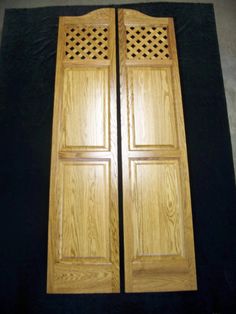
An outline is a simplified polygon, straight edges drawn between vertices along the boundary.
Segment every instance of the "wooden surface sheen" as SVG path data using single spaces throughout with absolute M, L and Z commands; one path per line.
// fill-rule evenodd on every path
M 190 290 L 196 290 L 196 278 L 191 203 L 185 133 L 178 64 L 173 19 L 169 18 L 154 18 L 132 10 L 118 9 L 118 30 L 119 42 L 115 42 L 115 9 L 99 9 L 83 16 L 75 17 L 61 17 L 59 25 L 55 91 L 51 167 L 49 225 L 47 293 L 89 293 L 120 292 L 119 273 L 118 200 L 117 179 L 117 152 L 116 45 L 119 45 L 122 154 L 123 200 L 125 264 L 125 292 L 148 292 Z
M 156 18 L 150 17 L 133 10 L 127 10 L 119 9 L 120 89 L 121 107 L 122 155 L 123 197 L 124 229 L 125 263 L 125 292 L 132 292 L 196 290 L 196 282 L 192 219 L 188 169 L 185 134 L 179 74 L 173 20 L 172 18 Z
M 47 293 L 92 293 L 119 292 L 119 244 L 118 231 L 117 158 L 116 67 L 115 34 L 115 9 L 100 9 L 83 16 L 75 17 L 61 17 L 59 25 L 54 108 L 52 147 L 50 196 Z

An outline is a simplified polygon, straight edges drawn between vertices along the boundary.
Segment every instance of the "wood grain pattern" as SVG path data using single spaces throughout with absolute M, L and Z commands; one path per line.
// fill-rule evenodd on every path
M 179 177 L 178 160 L 165 161 L 155 160 L 147 160 L 143 161 L 131 160 L 131 174 L 132 194 L 135 201 L 133 216 L 133 221 L 134 229 L 137 235 L 134 239 L 134 257 L 146 256 L 183 255 L 183 236 L 182 232 L 183 230 L 181 212 L 181 193 Z
M 109 142 L 108 135 L 109 127 L 108 129 L 109 96 L 108 91 L 109 87 L 108 80 L 108 68 L 106 67 L 101 68 L 89 67 L 79 67 L 75 68 L 66 68 L 64 72 L 63 102 L 64 114 L 63 128 L 64 132 L 64 149 L 89 150 L 94 149 L 109 150 L 108 144 Z
M 49 225 L 48 244 L 48 266 L 47 293 L 113 293 L 119 291 L 119 248 L 118 225 L 117 164 L 117 123 L 116 100 L 116 61 L 115 38 L 115 14 L 114 9 L 100 9 L 80 17 L 61 17 L 59 24 L 53 122 L 50 191 Z M 96 33 L 99 40 L 89 38 L 88 32 Z M 96 50 L 98 54 L 92 54 L 92 50 Z M 103 50 L 103 54 L 98 53 Z
M 91 262 L 93 258 L 102 258 L 109 261 L 109 187 L 110 183 L 109 176 L 109 162 L 98 162 L 94 163 L 84 162 L 68 163 L 64 163 L 63 180 L 63 201 L 62 224 L 62 259 L 69 259 L 74 258 L 82 259 L 86 258 Z
M 184 122 L 174 27 L 172 18 L 153 18 L 133 10 L 127 10 L 119 9 L 119 16 L 120 87 L 121 103 L 122 157 L 123 193 L 124 227 L 125 259 L 125 292 L 196 290 L 196 277 L 190 191 Z M 130 31 L 132 27 L 137 30 L 145 32 L 151 28 L 158 29 L 162 28 L 166 33 L 168 56 L 164 57 L 153 56 L 162 48 L 163 42 L 159 43 L 157 38 L 151 38 L 149 42 L 139 34 L 134 34 L 134 43 L 132 59 L 128 50 L 130 46 Z
M 169 68 L 135 67 L 127 68 L 128 97 L 130 129 L 129 132 L 130 136 L 129 140 L 131 149 L 158 149 L 158 146 L 174 146 L 176 141 L 175 136 L 176 132 L 173 102 L 173 98 L 171 86 L 171 73 Z

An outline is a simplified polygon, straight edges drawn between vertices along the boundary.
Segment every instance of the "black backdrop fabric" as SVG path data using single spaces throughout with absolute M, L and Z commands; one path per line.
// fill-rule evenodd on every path
M 236 241 L 235 233 L 236 215 L 235 188 L 232 155 L 226 106 L 216 32 L 213 6 L 208 4 L 151 3 L 116 6 L 132 8 L 153 16 L 173 16 L 175 22 L 187 140 L 194 228 L 198 287 L 198 291 L 185 292 L 125 294 L 123 288 L 121 294 L 81 295 L 46 295 L 47 237 L 50 160 L 53 103 L 58 17 L 62 15 L 81 15 L 98 8 L 98 6 L 50 7 L 34 9 L 14 9 L 6 10 L 2 42 L 0 66 L 0 129 L 1 143 L 0 166 L 1 187 L 0 250 L 0 313 L 60 314 L 117 313 L 201 314 L 206 313 L 236 313 L 236 305 L 234 299 L 236 295 Z

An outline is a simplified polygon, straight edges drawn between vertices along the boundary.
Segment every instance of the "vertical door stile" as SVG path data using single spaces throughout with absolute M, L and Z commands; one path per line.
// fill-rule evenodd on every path
M 61 17 L 59 25 L 54 106 L 52 146 L 50 192 L 48 255 L 48 268 L 47 289 L 48 293 L 92 293 L 119 292 L 119 248 L 118 225 L 117 160 L 116 68 L 115 17 L 115 9 L 99 9 L 85 15 L 76 17 Z
M 120 89 L 121 105 L 122 157 L 124 231 L 125 261 L 125 292 L 196 290 L 196 279 L 193 232 L 189 179 L 182 102 L 173 18 L 156 18 L 148 16 L 133 10 L 119 9 L 119 18 Z

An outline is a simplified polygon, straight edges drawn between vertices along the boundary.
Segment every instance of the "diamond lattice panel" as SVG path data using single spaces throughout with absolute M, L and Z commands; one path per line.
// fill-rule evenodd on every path
M 108 59 L 108 27 L 97 27 L 91 26 L 82 27 L 73 25 L 66 27 L 65 55 L 65 60 L 69 60 L 71 61 L 92 59 L 97 60 L 101 60 Z
M 170 54 L 169 49 L 167 28 L 166 26 L 148 27 L 137 26 L 133 27 L 126 27 L 127 41 L 127 59 L 170 59 Z

